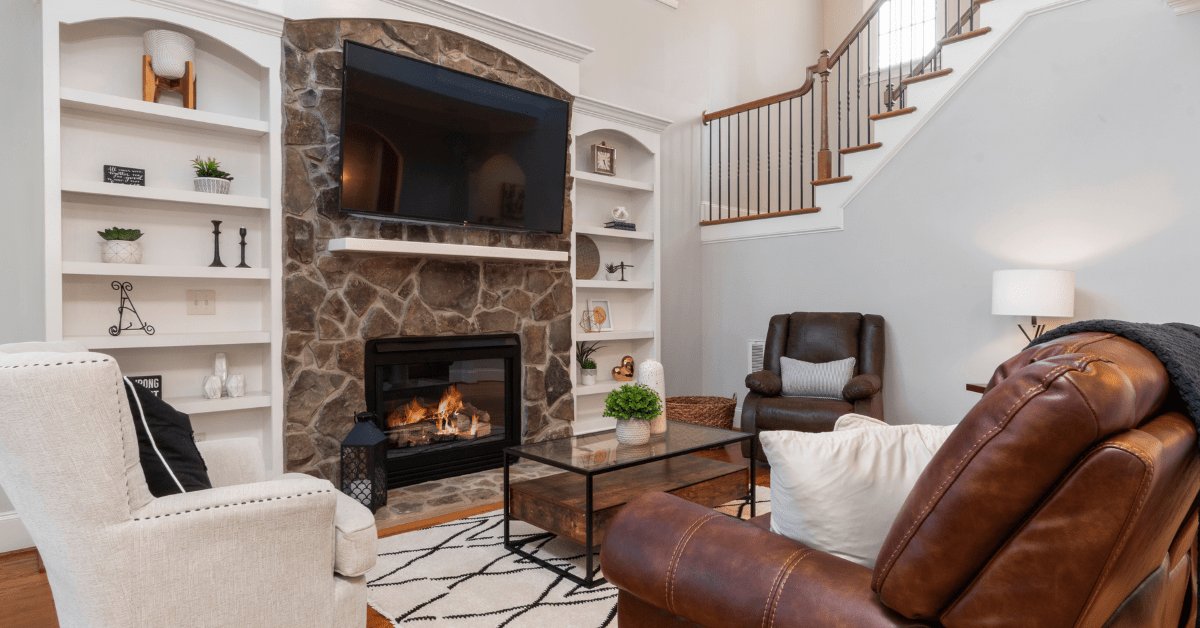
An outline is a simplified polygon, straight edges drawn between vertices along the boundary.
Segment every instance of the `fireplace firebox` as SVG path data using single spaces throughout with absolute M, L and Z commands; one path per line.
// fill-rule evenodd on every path
M 520 337 L 516 334 L 497 335 L 376 339 L 365 343 L 365 388 L 367 409 L 376 415 L 379 427 L 388 438 L 387 467 L 389 489 L 503 466 L 502 449 L 520 443 Z

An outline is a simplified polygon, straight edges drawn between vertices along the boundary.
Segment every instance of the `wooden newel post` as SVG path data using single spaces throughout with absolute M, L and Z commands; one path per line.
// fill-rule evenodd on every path
M 817 176 L 818 180 L 830 179 L 832 175 L 832 156 L 829 146 L 828 95 L 829 51 L 823 50 L 817 64 L 817 71 L 821 78 L 821 147 L 818 153 Z

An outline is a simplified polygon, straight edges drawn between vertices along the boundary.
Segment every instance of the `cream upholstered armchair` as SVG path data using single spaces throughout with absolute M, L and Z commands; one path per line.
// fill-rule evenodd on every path
M 149 493 L 140 462 L 133 419 L 115 359 L 64 343 L 31 343 L 0 346 L 0 481 L 37 546 L 47 570 L 60 626 L 103 628 L 151 626 L 364 627 L 366 619 L 366 572 L 375 564 L 377 536 L 372 513 L 324 480 L 294 473 L 265 482 L 260 449 L 255 438 L 200 442 L 213 489 L 156 498 Z

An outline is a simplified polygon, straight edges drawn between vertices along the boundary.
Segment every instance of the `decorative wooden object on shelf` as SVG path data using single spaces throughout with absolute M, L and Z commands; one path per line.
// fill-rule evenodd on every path
M 186 62 L 186 71 L 183 77 L 176 79 L 171 79 L 157 76 L 151 68 L 151 55 L 143 55 L 143 101 L 158 103 L 158 98 L 162 91 L 170 91 L 178 93 L 183 97 L 184 107 L 190 109 L 196 109 L 196 81 L 194 67 L 194 63 L 190 61 Z
M 632 356 L 625 356 L 622 360 L 621 365 L 617 367 L 613 367 L 612 372 L 613 379 L 617 381 L 633 381 L 635 370 L 635 364 Z

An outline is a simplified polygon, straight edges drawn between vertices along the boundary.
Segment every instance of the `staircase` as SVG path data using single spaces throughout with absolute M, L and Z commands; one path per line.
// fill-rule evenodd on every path
M 844 207 L 956 92 L 1027 17 L 1084 0 L 884 0 L 877 0 L 834 53 L 823 51 L 799 89 L 705 115 L 701 234 L 704 243 L 842 230 Z M 914 25 L 908 36 L 898 36 L 892 28 L 898 21 Z M 896 12 L 905 1 L 914 9 L 903 16 Z

